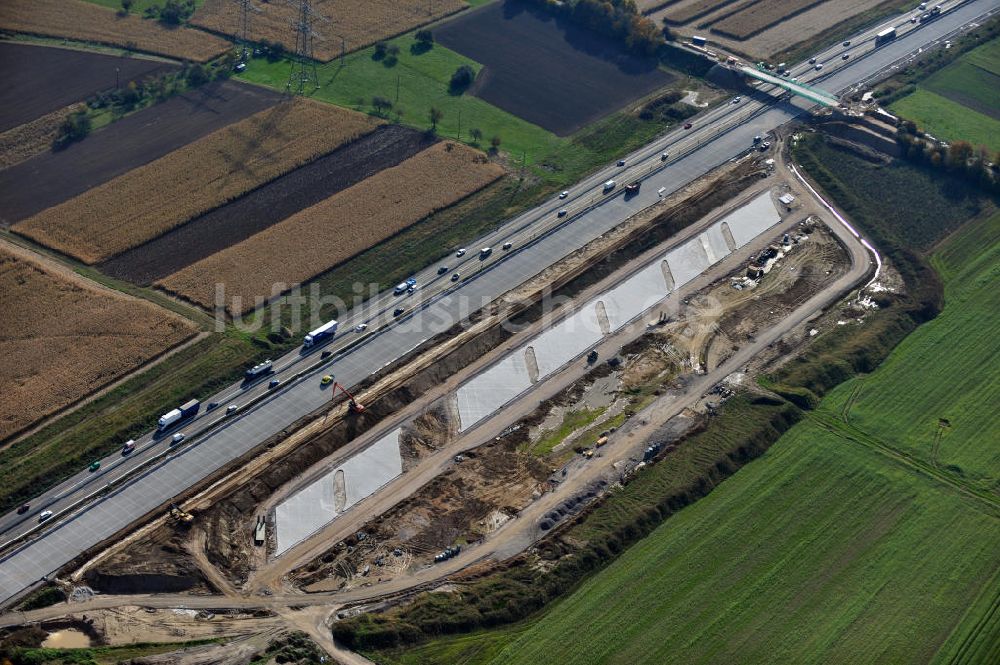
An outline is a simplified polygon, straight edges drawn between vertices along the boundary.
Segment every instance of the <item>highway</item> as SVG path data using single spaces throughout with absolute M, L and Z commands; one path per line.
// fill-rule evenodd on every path
M 371 305 L 343 317 L 339 338 L 325 347 L 335 353 L 323 361 L 318 350 L 308 354 L 293 353 L 275 360 L 279 388 L 268 392 L 266 379 L 249 387 L 233 386 L 204 401 L 220 403 L 218 408 L 182 425 L 189 439 L 171 452 L 164 438 L 143 437 L 133 455 L 108 457 L 96 473 L 82 472 L 34 501 L 27 515 L 8 514 L 0 520 L 4 542 L 35 529 L 39 510 L 48 509 L 57 513 L 46 529 L 33 539 L 9 549 L 0 560 L 0 602 L 9 599 L 102 540 L 329 401 L 331 394 L 318 385 L 321 374 L 330 373 L 349 387 L 397 359 L 637 212 L 658 201 L 657 189 L 673 192 L 720 164 L 747 151 L 753 139 L 805 112 L 808 102 L 745 100 L 739 104 L 726 104 L 693 119 L 693 130 L 675 130 L 626 158 L 625 168 L 609 167 L 577 184 L 565 201 L 555 199 L 515 219 L 473 245 L 459 263 L 449 259 L 449 272 L 439 277 L 436 264 L 415 275 L 421 287 L 411 296 L 379 295 Z M 996 9 L 994 0 L 973 0 L 875 50 L 862 34 L 847 50 L 837 46 L 819 54 L 832 66 L 809 76 L 809 64 L 794 68 L 805 72 L 798 78 L 831 92 L 840 92 L 872 77 L 926 45 L 946 37 L 960 27 Z M 634 197 L 601 194 L 601 183 L 612 177 L 621 184 L 642 177 L 643 189 Z M 145 464 L 145 468 L 107 494 L 73 511 L 77 503 Z M 392 325 L 386 326 L 398 301 L 408 311 Z M 478 247 L 493 246 L 493 256 L 480 262 Z M 358 322 L 370 322 L 369 329 L 360 335 L 350 331 Z M 223 412 L 230 403 L 242 407 L 237 414 L 227 419 Z M 455 284 L 448 279 L 457 270 L 464 278 Z M 508 240 L 514 246 L 507 253 L 499 248 Z M 562 219 L 555 215 L 563 207 L 571 212 Z M 850 51 L 849 61 L 839 60 L 841 51 Z M 665 163 L 659 159 L 664 150 L 671 155 Z

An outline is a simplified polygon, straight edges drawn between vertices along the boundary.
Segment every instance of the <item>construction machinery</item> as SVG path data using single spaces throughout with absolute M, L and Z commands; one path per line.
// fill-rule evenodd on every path
M 180 525 L 190 525 L 194 518 L 191 514 L 182 509 L 175 504 L 172 504 L 169 513 L 170 518 L 176 523 Z
M 353 414 L 360 414 L 365 411 L 365 407 L 342 385 L 335 381 L 332 391 L 332 395 L 335 397 L 338 389 L 345 395 L 349 398 L 348 406 L 349 412 Z

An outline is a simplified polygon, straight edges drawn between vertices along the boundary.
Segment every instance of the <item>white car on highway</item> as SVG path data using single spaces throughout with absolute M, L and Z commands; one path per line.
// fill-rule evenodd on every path
M 185 433 L 179 432 L 173 435 L 172 440 L 172 444 L 177 444 L 183 441 L 186 437 Z

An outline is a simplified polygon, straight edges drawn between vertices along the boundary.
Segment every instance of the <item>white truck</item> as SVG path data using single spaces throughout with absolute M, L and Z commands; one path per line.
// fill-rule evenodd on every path
M 312 347 L 325 340 L 333 337 L 336 331 L 338 323 L 336 320 L 331 320 L 318 328 L 308 333 L 303 340 L 303 347 L 308 348 Z
M 158 421 L 158 429 L 162 431 L 181 421 L 197 414 L 201 403 L 197 400 L 193 399 L 161 416 Z
M 614 180 L 609 180 L 604 183 L 603 188 L 603 193 L 607 193 L 611 191 L 615 188 L 616 184 Z

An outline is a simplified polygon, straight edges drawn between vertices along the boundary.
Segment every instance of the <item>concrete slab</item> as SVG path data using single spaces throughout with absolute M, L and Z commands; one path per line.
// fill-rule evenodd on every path
M 530 387 L 531 383 L 524 357 L 524 348 L 512 353 L 499 362 L 465 383 L 458 389 L 456 397 L 460 419 L 459 432 L 468 429 Z
M 770 192 L 765 192 L 723 219 L 722 222 L 728 224 L 738 248 L 742 247 L 751 241 L 767 229 L 780 222 L 780 216 L 772 201 Z
M 588 303 L 580 310 L 539 335 L 526 345 L 534 349 L 539 371 L 539 378 L 543 379 L 563 366 L 573 358 L 599 342 L 603 335 L 598 319 L 595 300 Z
M 675 290 L 680 288 L 708 269 L 710 265 L 707 254 L 699 236 L 695 237 L 667 253 L 666 259 L 675 282 L 674 286 Z
M 604 305 L 613 332 L 622 328 L 625 324 L 651 307 L 669 293 L 661 266 L 661 261 L 657 260 L 631 277 L 627 280 L 598 298 Z
M 322 528 L 359 501 L 370 495 L 402 473 L 402 462 L 399 447 L 400 428 L 397 428 L 364 450 L 358 453 L 276 506 L 275 510 L 276 556 L 281 554 Z M 338 472 L 342 473 L 347 498 L 342 510 L 338 511 L 336 507 L 335 484 Z

